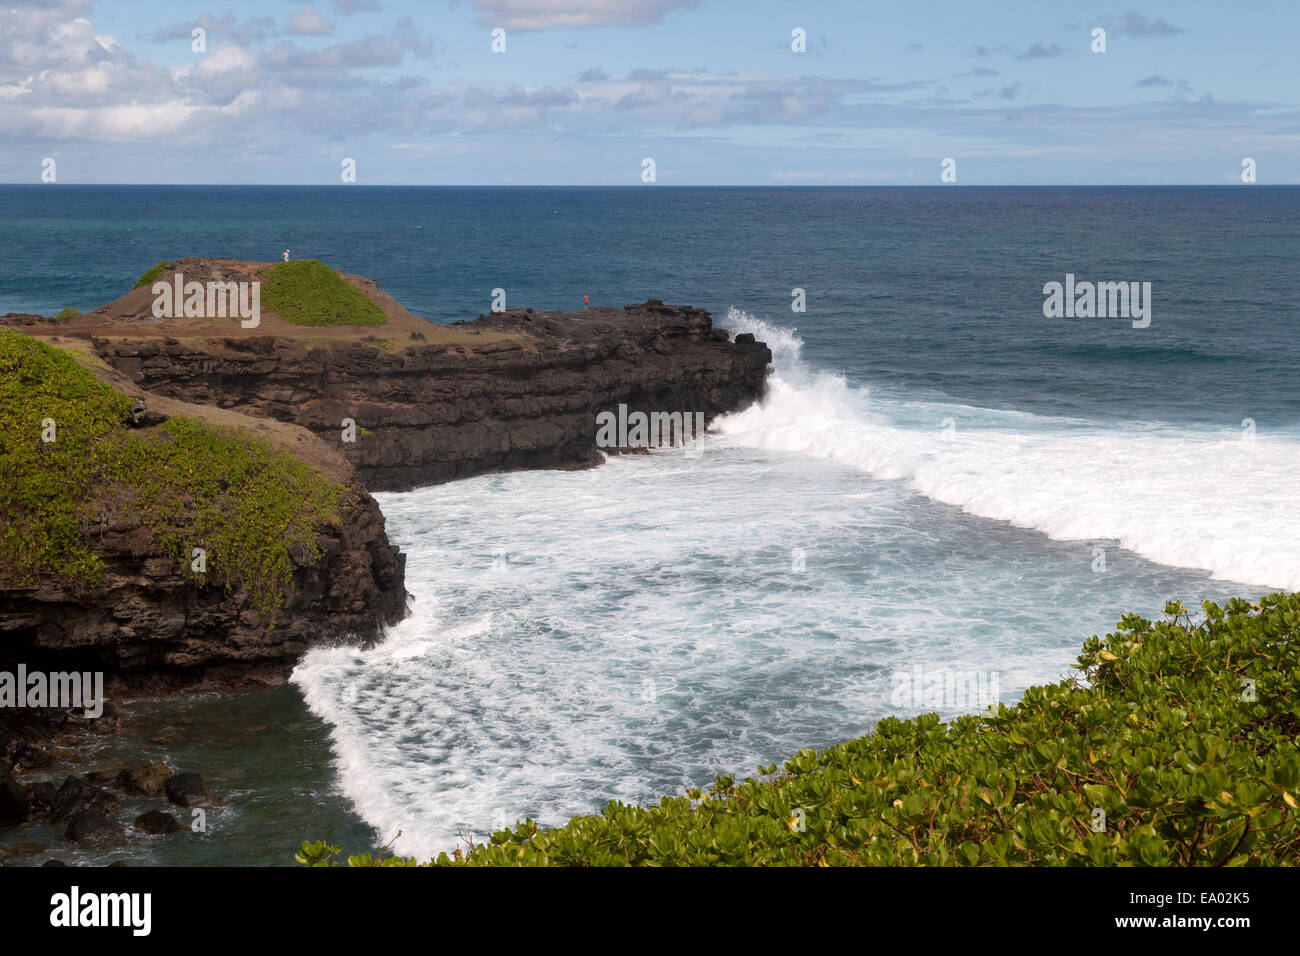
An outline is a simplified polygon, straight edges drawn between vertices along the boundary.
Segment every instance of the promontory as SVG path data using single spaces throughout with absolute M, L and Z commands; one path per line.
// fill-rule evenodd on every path
M 702 413 L 708 420 L 760 398 L 772 355 L 763 343 L 713 327 L 708 311 L 658 302 L 569 313 L 511 309 L 445 325 L 414 315 L 369 279 L 339 272 L 313 260 L 271 263 L 188 257 L 154 266 L 125 295 L 89 313 L 48 317 L 11 313 L 0 320 L 0 667 L 102 670 L 113 680 L 143 686 L 281 681 L 303 650 L 318 640 L 372 641 L 405 614 L 404 558 L 390 541 L 372 491 L 398 491 L 499 470 L 585 467 L 598 463 L 596 416 L 623 405 L 629 411 Z M 230 290 L 224 309 L 212 310 L 189 290 Z M 249 287 L 257 293 L 258 315 L 251 319 Z

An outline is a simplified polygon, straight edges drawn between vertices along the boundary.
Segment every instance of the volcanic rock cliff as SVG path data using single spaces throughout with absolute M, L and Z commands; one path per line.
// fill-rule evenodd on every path
M 81 511 L 81 533 L 103 571 L 93 584 L 65 574 L 46 574 L 31 580 L 10 563 L 0 567 L 0 670 L 12 672 L 20 662 L 30 671 L 105 671 L 112 683 L 144 688 L 201 682 L 218 687 L 241 683 L 279 682 L 304 650 L 324 638 L 367 642 L 405 615 L 404 555 L 386 539 L 384 517 L 352 466 L 303 428 L 151 395 L 136 388 L 119 373 L 100 368 L 98 378 L 135 399 L 122 427 L 138 437 L 158 432 L 165 442 L 172 419 L 183 419 L 259 441 L 309 466 L 337 495 L 337 518 L 312 522 L 309 549 L 291 546 L 289 576 L 277 608 L 260 608 L 241 581 L 232 583 L 222 574 L 220 557 L 209 582 L 198 587 L 187 562 L 168 552 L 148 516 L 124 503 L 135 489 L 115 484 L 85 503 Z M 0 456 L 4 480 L 18 486 L 40 481 L 28 458 Z M 96 364 L 86 342 L 60 335 L 36 339 L 80 357 L 89 368 Z M 0 494 L 0 528 L 19 527 L 28 516 L 14 512 L 15 504 L 32 496 Z M 12 422 L 13 410 L 5 409 L 5 425 L 12 432 L 38 434 L 35 427 Z M 202 501 L 175 502 L 185 516 L 204 506 Z M 58 441 L 82 446 L 71 423 Z M 27 322 L 23 332 L 37 331 L 44 323 Z M 0 366 L 0 374 L 21 374 L 21 370 Z M 212 470 L 220 476 L 226 464 L 217 461 Z M 8 550 L 9 563 L 22 553 Z
M 404 559 L 385 537 L 383 517 L 368 490 L 401 490 L 492 471 L 586 466 L 597 462 L 596 414 L 626 405 L 629 411 L 703 413 L 708 418 L 745 406 L 761 395 L 771 354 L 765 345 L 714 329 L 707 311 L 650 301 L 640 305 L 563 314 L 517 310 L 481 316 L 474 322 L 438 325 L 411 314 L 366 278 L 337 274 L 383 310 L 379 325 L 296 325 L 265 309 L 256 327 L 244 328 L 237 317 L 155 317 L 148 283 L 92 313 L 61 322 L 33 316 L 6 315 L 0 324 L 81 354 L 103 380 L 140 399 L 144 427 L 177 414 L 242 429 L 285 448 L 346 489 L 340 503 L 341 524 L 318 528 L 319 557 L 298 556 L 284 605 L 270 617 L 250 609 L 245 595 L 216 588 L 196 589 L 173 561 L 159 554 L 131 512 L 105 507 L 89 540 L 105 566 L 103 585 L 89 592 L 56 580 L 0 589 L 0 664 L 94 668 L 149 681 L 176 675 L 283 677 L 301 651 L 319 639 L 370 640 L 405 613 Z M 273 264 L 187 258 L 168 264 L 159 281 L 239 282 L 261 279 Z
M 731 343 L 705 310 L 657 302 L 571 313 L 516 310 L 482 315 L 473 322 L 439 326 L 411 315 L 367 280 L 346 275 L 385 309 L 386 325 L 361 329 L 287 327 L 270 315 L 255 330 L 226 319 L 219 335 L 194 335 L 202 329 L 151 325 L 144 288 L 85 319 L 110 318 L 112 325 L 87 328 L 99 357 L 151 393 L 262 415 L 308 428 L 353 464 L 371 491 L 405 490 L 488 472 L 585 466 L 596 462 L 596 414 L 626 404 L 629 411 L 703 413 L 707 419 L 747 405 L 762 393 L 771 352 L 744 334 Z M 183 260 L 171 265 L 188 279 L 229 278 L 236 272 L 207 260 Z

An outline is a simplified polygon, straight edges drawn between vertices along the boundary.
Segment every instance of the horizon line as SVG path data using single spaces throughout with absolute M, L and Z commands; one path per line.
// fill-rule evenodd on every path
M 527 189 L 621 189 L 626 190 L 683 189 L 933 189 L 1014 188 L 1237 188 L 1242 186 L 1274 188 L 1300 188 L 1300 182 L 1260 183 L 921 183 L 872 183 L 702 184 L 586 184 L 542 183 L 522 184 L 502 183 L 480 184 L 452 183 L 248 183 L 192 182 L 176 183 L 90 182 L 52 183 L 21 181 L 0 181 L 0 186 L 23 186 L 42 188 L 65 186 L 88 187 L 183 187 L 206 188 L 360 188 L 369 189 L 394 188 Z

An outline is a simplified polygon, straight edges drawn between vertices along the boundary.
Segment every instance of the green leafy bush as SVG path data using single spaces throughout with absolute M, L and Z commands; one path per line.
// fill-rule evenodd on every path
M 67 307 L 58 312 L 55 318 L 59 321 L 67 321 L 80 315 L 79 311 L 71 307 Z
M 171 264 L 167 260 L 156 264 L 141 275 L 132 288 L 134 290 L 146 286 L 150 286 L 153 282 L 157 280 L 162 273 Z
M 1278 593 L 1251 604 L 1237 598 L 1220 607 L 1206 601 L 1203 620 L 1195 623 L 1180 602 L 1170 603 L 1159 623 L 1128 614 L 1105 639 L 1088 638 L 1076 665 L 1083 677 L 1028 689 L 1018 705 L 944 724 L 932 713 L 909 720 L 883 719 L 870 735 L 818 752 L 807 749 L 741 783 L 719 776 L 705 794 L 696 789 L 643 809 L 611 801 L 600 816 L 580 817 L 549 831 L 529 820 L 493 834 L 489 843 L 437 856 L 432 865 L 813 865 L 1112 865 L 1187 866 L 1296 865 L 1300 855 L 1300 595 Z M 330 866 L 339 848 L 306 843 L 299 862 Z M 375 861 L 353 856 L 348 865 L 376 865 Z
M 292 554 L 316 557 L 315 528 L 322 523 L 337 523 L 342 488 L 273 445 L 235 429 L 217 428 L 198 420 L 177 417 L 149 430 L 132 431 L 125 424 L 132 399 L 98 380 L 69 353 L 13 331 L 0 329 L 0 496 L 0 585 L 23 587 L 51 577 L 93 588 L 102 582 L 102 563 L 90 545 L 89 532 L 107 507 L 137 517 L 162 550 L 189 573 L 191 549 L 204 548 L 210 574 L 228 589 L 244 587 L 255 610 L 267 615 L 282 604 L 293 572 Z M 54 441 L 41 440 L 50 422 Z M 207 575 L 195 575 L 199 585 Z
M 311 326 L 352 325 L 365 326 L 386 324 L 386 317 L 381 309 L 362 291 L 344 280 L 332 269 L 320 261 L 307 259 L 290 261 L 275 265 L 266 270 L 261 292 L 261 304 L 263 309 L 277 314 L 293 324 Z

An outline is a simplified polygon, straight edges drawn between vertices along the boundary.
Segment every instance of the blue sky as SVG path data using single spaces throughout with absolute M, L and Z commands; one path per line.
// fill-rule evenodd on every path
M 654 158 L 657 183 L 667 185 L 938 185 L 943 158 L 955 158 L 958 184 L 1239 184 L 1243 157 L 1255 158 L 1259 183 L 1300 183 L 1300 3 L 1123 2 L 1116 7 L 1057 2 L 758 2 L 655 0 L 337 0 L 237 3 L 58 0 L 9 0 L 0 11 L 0 182 L 38 182 L 45 158 L 55 159 L 58 183 L 339 184 L 342 159 L 352 158 L 360 184 L 552 184 L 641 185 L 642 159 Z M 806 31 L 806 53 L 790 49 L 795 27 Z M 1106 30 L 1106 52 L 1092 52 L 1094 28 Z M 505 30 L 505 52 L 492 52 L 492 29 Z M 192 50 L 194 28 L 206 30 L 204 52 Z

